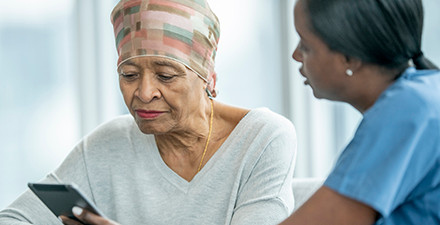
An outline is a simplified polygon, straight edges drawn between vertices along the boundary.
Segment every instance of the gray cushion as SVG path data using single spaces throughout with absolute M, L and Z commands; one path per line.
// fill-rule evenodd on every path
M 305 202 L 321 187 L 325 180 L 325 178 L 294 178 L 293 181 L 292 186 L 295 202 L 294 210 L 296 210 Z

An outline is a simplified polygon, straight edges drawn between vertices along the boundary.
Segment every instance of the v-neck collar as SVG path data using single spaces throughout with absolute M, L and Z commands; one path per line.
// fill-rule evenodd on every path
M 147 155 L 150 160 L 154 165 L 158 172 L 173 185 L 187 195 L 192 189 L 192 188 L 197 186 L 197 185 L 210 170 L 221 157 L 221 156 L 231 143 L 233 143 L 235 137 L 237 137 L 236 133 L 240 133 L 246 126 L 247 122 L 246 121 L 250 120 L 258 113 L 259 109 L 255 109 L 248 112 L 239 122 L 225 141 L 220 147 L 208 161 L 202 169 L 195 175 L 191 181 L 187 181 L 167 166 L 160 154 L 155 141 L 154 135 L 145 135 L 139 131 L 139 133 L 143 135 L 142 140 L 136 148 L 141 151 L 147 151 Z

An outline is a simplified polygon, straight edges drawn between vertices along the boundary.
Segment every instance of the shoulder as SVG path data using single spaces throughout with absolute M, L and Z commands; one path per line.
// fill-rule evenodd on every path
M 292 149 L 296 149 L 297 138 L 295 129 L 292 123 L 286 118 L 266 108 L 259 108 L 251 110 L 247 113 L 236 127 L 233 133 L 233 135 L 237 137 L 245 143 L 254 145 L 275 146 L 279 151 L 283 151 L 282 149 L 289 151 Z
M 100 125 L 94 130 L 83 138 L 76 146 L 72 153 L 79 155 L 85 160 L 86 160 L 89 168 L 96 168 L 99 166 L 105 167 L 109 165 L 115 166 L 127 161 L 131 162 L 139 150 L 139 146 L 148 146 L 154 142 L 154 137 L 153 139 L 148 135 L 142 133 L 139 129 L 132 116 L 130 115 L 123 115 L 110 120 Z
M 127 141 L 132 138 L 133 134 L 141 133 L 140 132 L 132 116 L 130 114 L 118 116 L 108 121 L 103 123 L 96 128 L 90 133 L 84 137 L 84 141 L 90 144 L 110 144 L 116 142 L 122 142 Z
M 133 128 L 136 125 L 132 116 L 128 114 L 124 115 L 121 115 L 103 123 L 93 130 L 89 135 L 97 135 L 101 134 L 103 135 L 110 134 L 116 132 L 127 132 Z
M 413 68 L 410 68 L 393 84 L 384 92 L 371 109 L 366 112 L 364 116 L 365 120 L 382 120 L 389 119 L 389 121 L 417 121 L 429 119 L 439 120 L 440 116 L 440 96 L 437 91 L 440 90 L 440 72 L 431 70 L 423 71 L 418 71 Z
M 223 130 L 229 130 L 228 135 L 234 130 L 233 134 L 243 134 L 241 133 L 253 134 L 260 133 L 258 134 L 267 133 L 284 133 L 289 136 L 296 137 L 295 129 L 291 121 L 281 115 L 274 112 L 267 108 L 258 108 L 250 110 L 227 105 L 216 101 L 216 105 L 218 105 L 218 111 L 216 111 L 217 115 L 222 121 L 226 121 L 225 125 L 223 125 Z
M 274 112 L 267 108 L 258 108 L 252 110 L 243 118 L 243 122 L 247 123 L 250 126 L 254 128 L 258 128 L 266 130 L 269 132 L 279 131 L 286 132 L 295 132 L 295 129 L 291 121 L 283 116 Z
M 440 95 L 438 95 L 438 91 L 440 87 L 440 72 L 435 70 L 416 70 L 413 68 L 409 68 L 388 90 L 388 95 L 392 100 L 397 101 L 400 99 L 399 103 L 400 102 L 405 105 L 428 106 L 434 107 L 439 105 L 440 101 Z

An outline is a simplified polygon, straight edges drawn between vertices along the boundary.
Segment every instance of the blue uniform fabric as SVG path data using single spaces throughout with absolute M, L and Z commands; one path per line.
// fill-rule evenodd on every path
M 323 185 L 343 195 L 368 205 L 380 213 L 382 217 L 375 223 L 380 225 L 429 224 L 440 224 L 440 72 L 433 70 L 420 70 L 410 67 L 382 94 L 372 107 L 364 113 L 364 117 L 353 139 L 340 156 L 333 170 Z

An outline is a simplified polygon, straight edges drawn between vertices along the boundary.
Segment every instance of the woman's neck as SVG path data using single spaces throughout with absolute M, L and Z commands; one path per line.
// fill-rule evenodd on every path
M 368 109 L 372 107 L 385 90 L 395 81 L 393 71 L 383 70 L 385 69 L 375 66 L 369 66 L 362 70 L 357 76 L 356 80 L 352 84 L 351 93 L 347 96 L 349 96 L 345 102 L 349 103 L 351 105 L 361 113 L 364 114 Z
M 211 109 L 210 102 L 207 103 L 209 104 L 197 113 L 196 112 L 189 118 L 185 119 L 180 126 L 173 129 L 173 130 L 165 134 L 155 135 L 156 142 L 159 148 L 161 154 L 198 154 L 196 153 L 202 151 L 208 138 L 210 129 Z
M 198 123 L 200 126 L 196 128 L 182 132 L 171 133 L 164 135 L 155 135 L 158 147 L 163 160 L 167 165 L 171 169 L 183 178 L 190 182 L 197 173 L 198 169 L 207 140 L 209 129 L 209 125 L 208 123 L 210 111 L 207 111 L 206 118 Z M 212 132 L 205 156 L 202 164 L 202 168 L 216 152 L 221 146 L 244 116 L 249 112 L 249 110 L 226 105 L 219 102 L 213 101 L 214 112 L 213 117 Z
M 156 142 L 158 146 L 159 150 L 161 154 L 178 154 L 175 152 L 181 152 L 181 154 L 193 154 L 200 151 L 204 150 L 199 148 L 205 144 L 207 140 L 209 128 L 207 124 L 205 129 L 200 128 L 200 129 L 185 132 L 181 132 L 171 133 L 160 135 L 155 135 Z
M 212 129 L 213 114 L 214 110 L 212 100 L 209 100 L 209 106 L 208 110 L 204 109 L 202 110 L 205 112 L 195 113 L 180 126 L 173 131 L 165 134 L 155 135 L 156 143 L 163 160 L 167 166 L 180 176 L 188 181 L 190 181 L 199 171 L 204 160 L 205 153 L 207 152 Z

